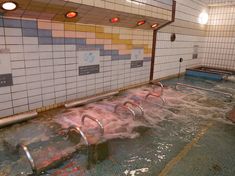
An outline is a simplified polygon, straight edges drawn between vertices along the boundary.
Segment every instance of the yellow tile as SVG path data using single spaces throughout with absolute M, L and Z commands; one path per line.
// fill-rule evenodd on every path
M 105 39 L 105 34 L 103 33 L 96 33 L 96 38 L 101 39 Z
M 70 31 L 75 31 L 76 29 L 76 27 L 74 23 L 65 23 L 65 27 L 64 25 L 65 30 Z
M 100 33 L 104 33 L 104 29 L 105 28 L 96 26 L 95 28 L 96 32 Z

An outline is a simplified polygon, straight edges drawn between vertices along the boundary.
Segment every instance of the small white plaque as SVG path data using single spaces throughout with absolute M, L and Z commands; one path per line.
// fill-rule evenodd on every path
M 142 49 L 133 49 L 132 51 L 131 60 L 143 60 L 144 56 L 144 50 Z
M 92 51 L 79 51 L 78 54 L 79 52 L 78 57 L 78 62 L 79 66 L 84 66 L 95 65 L 99 65 L 100 63 L 100 51 L 98 50 L 94 50 Z

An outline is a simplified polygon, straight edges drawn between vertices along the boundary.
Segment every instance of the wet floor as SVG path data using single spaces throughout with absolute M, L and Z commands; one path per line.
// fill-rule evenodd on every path
M 227 119 L 228 114 L 235 106 L 234 98 L 231 103 L 227 98 L 220 95 L 181 87 L 179 91 L 175 90 L 174 85 L 178 80 L 173 79 L 165 81 L 164 96 L 166 100 L 166 105 L 158 97 L 150 97 L 145 101 L 145 97 L 148 91 L 152 91 L 152 86 L 149 85 L 126 91 L 116 97 L 82 107 L 67 110 L 63 109 L 58 109 L 40 114 L 38 118 L 25 123 L 12 126 L 1 130 L 0 139 L 0 176 L 19 175 L 27 175 L 32 173 L 30 166 L 22 151 L 20 153 L 16 150 L 18 143 L 23 143 L 27 145 L 35 161 L 39 175 L 72 176 L 107 176 L 117 176 L 121 175 L 132 176 L 138 175 L 149 176 L 158 175 L 162 176 L 167 175 L 173 176 L 182 175 L 235 175 L 235 169 L 231 166 L 235 165 L 235 131 L 234 124 Z M 193 78 L 181 78 L 180 82 L 215 90 L 235 94 L 235 85 L 231 82 L 217 82 Z M 125 102 L 125 101 L 130 100 L 143 107 L 144 111 L 144 117 L 137 107 L 135 110 L 137 116 L 135 117 L 130 113 L 121 108 L 114 114 L 115 105 Z M 65 129 L 72 125 L 80 126 L 89 139 L 90 147 L 84 146 L 84 141 L 77 134 L 72 134 L 68 137 L 65 136 Z M 97 124 L 87 119 L 84 127 L 81 123 L 81 117 L 84 113 L 94 116 L 102 122 L 105 132 L 103 136 L 101 135 Z M 156 92 L 161 91 L 157 87 Z

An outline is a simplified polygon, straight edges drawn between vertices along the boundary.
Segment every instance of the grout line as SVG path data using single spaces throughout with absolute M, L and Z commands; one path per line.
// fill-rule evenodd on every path
M 184 147 L 177 156 L 173 158 L 170 162 L 167 163 L 169 164 L 166 164 L 165 168 L 162 170 L 158 176 L 167 176 L 167 175 L 173 168 L 175 166 L 187 155 L 190 151 L 199 141 L 199 140 L 203 138 L 206 133 L 209 129 L 210 128 L 214 125 L 213 124 L 211 121 L 210 123 L 206 124 L 206 126 L 202 128 L 198 134 L 194 137 L 190 143 L 185 146 Z

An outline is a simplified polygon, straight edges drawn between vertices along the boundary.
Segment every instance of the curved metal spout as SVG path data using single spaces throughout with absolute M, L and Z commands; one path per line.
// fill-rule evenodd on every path
M 115 106 L 114 111 L 116 113 L 118 108 L 120 107 L 127 110 L 128 111 L 132 114 L 135 119 L 136 115 L 134 111 L 135 110 L 133 110 L 129 107 L 125 106 L 121 104 L 119 104 Z
M 155 85 L 156 85 L 160 86 L 161 90 L 161 97 L 163 95 L 164 89 L 164 85 L 160 82 L 151 82 Z M 155 92 L 155 87 L 153 87 L 153 91 Z
M 146 95 L 145 99 L 146 101 L 149 96 L 153 96 L 161 99 L 163 103 L 163 106 L 166 102 L 165 99 L 159 94 L 155 94 L 150 92 Z
M 126 103 L 125 101 L 123 105 L 125 106 L 129 104 L 131 105 L 139 108 L 141 112 L 141 115 L 144 116 L 144 111 L 143 107 L 135 103 L 130 101 L 126 101 Z
M 18 144 L 17 147 L 18 151 L 21 147 L 22 149 L 26 155 L 28 161 L 29 161 L 31 168 L 33 172 L 33 174 L 37 175 L 37 169 L 33 158 L 29 151 L 28 147 L 26 145 L 22 144 Z
M 68 136 L 69 132 L 74 131 L 78 134 L 81 135 L 87 146 L 89 146 L 89 142 L 88 142 L 87 138 L 83 132 L 79 127 L 75 126 L 70 126 L 67 130 L 66 136 Z
M 81 116 L 83 117 L 82 118 L 81 121 L 84 126 L 84 123 L 86 118 L 90 119 L 98 124 L 100 128 L 101 135 L 103 136 L 104 134 L 104 127 L 102 123 L 97 119 L 89 115 L 85 114 Z

